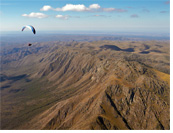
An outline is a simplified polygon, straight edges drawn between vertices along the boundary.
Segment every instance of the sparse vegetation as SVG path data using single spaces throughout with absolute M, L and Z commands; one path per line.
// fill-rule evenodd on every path
M 103 40 L 105 41 L 81 42 L 52 42 L 42 43 L 28 47 L 20 46 L 16 48 L 8 48 L 2 49 L 0 56 L 1 60 L 1 72 L 0 76 L 1 80 L 1 129 L 169 129 L 170 114 L 169 110 L 170 106 L 169 100 L 170 84 L 170 62 L 169 41 L 113 41 Z M 149 51 L 144 53 L 144 51 Z

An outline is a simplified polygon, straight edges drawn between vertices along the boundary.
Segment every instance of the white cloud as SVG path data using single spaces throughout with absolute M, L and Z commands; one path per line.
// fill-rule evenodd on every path
M 82 11 L 84 11 L 89 10 L 84 6 L 86 5 L 80 4 L 76 5 L 70 4 L 66 4 L 64 7 L 60 8 L 52 8 L 51 6 L 47 5 L 43 6 L 40 10 L 41 11 L 46 11 L 50 10 L 59 11 L 79 11 L 77 12 Z
M 88 7 L 91 9 L 99 9 L 100 7 L 101 6 L 97 4 L 93 4 Z
M 32 12 L 29 14 L 22 14 L 22 16 L 32 18 L 45 18 L 49 16 L 42 13 L 36 13 Z
M 62 16 L 64 15 L 56 15 L 55 17 L 61 19 L 66 20 L 71 16 L 66 15 Z
M 114 8 L 104 8 L 101 10 L 108 12 L 114 11 L 116 9 Z
M 92 4 L 88 6 L 90 7 L 87 7 L 83 4 L 76 4 L 78 5 L 71 4 L 67 4 L 61 8 L 52 8 L 51 6 L 47 5 L 44 6 L 39 10 L 44 11 L 52 10 L 57 11 L 65 11 L 63 12 L 68 11 L 78 11 L 76 12 L 90 11 L 90 12 L 94 11 L 97 12 L 95 11 L 100 12 L 114 12 L 112 11 L 119 12 L 124 12 L 128 11 L 123 9 L 109 8 L 100 8 L 102 7 L 98 4 Z
M 46 6 L 42 6 L 44 7 L 39 10 L 41 11 L 47 11 L 53 9 L 51 6 L 47 5 L 44 5 Z
M 62 11 L 85 11 L 88 9 L 84 6 L 86 5 L 80 4 L 76 5 L 70 4 L 66 4 L 63 8 L 62 6 Z

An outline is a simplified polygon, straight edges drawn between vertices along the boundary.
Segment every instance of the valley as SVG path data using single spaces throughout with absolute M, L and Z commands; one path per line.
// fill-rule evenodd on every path
M 26 45 L 22 45 L 10 47 L 3 47 L 0 54 L 1 62 L 1 71 L 0 75 L 1 81 L 1 106 L 0 110 L 1 116 L 1 129 L 88 129 L 117 129 L 121 130 L 132 129 L 138 130 L 145 129 L 149 130 L 170 129 L 170 42 L 162 40 L 160 41 L 140 41 L 120 40 L 82 41 L 76 41 L 63 41 L 35 42 L 30 48 Z

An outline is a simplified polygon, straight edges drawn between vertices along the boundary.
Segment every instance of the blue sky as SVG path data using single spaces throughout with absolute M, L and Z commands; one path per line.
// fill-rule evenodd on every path
M 16 31 L 21 30 L 22 26 L 30 24 L 34 26 L 37 30 L 42 31 L 104 31 L 127 32 L 154 32 L 169 33 L 170 25 L 170 5 L 169 0 L 1 0 L 0 6 L 0 15 L 1 31 Z

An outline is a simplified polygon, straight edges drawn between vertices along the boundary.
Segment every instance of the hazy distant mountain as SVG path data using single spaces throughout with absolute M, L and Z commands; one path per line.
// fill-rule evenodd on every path
M 169 41 L 106 41 L 82 42 L 72 41 L 66 42 L 56 41 L 58 42 L 34 43 L 30 48 L 26 45 L 2 49 L 0 54 L 1 62 L 1 72 L 0 76 L 1 80 L 1 129 L 149 129 L 170 129 L 170 79 L 170 64 Z
M 102 33 L 101 31 L 100 35 L 98 32 L 94 34 L 94 33 L 92 34 L 88 32 L 80 33 L 80 32 L 78 33 L 72 32 L 68 34 L 62 34 L 61 32 L 57 33 L 47 33 L 45 32 L 33 35 L 34 34 L 15 32 L 2 32 L 2 33 L 0 36 L 1 40 L 0 42 L 1 46 L 10 45 L 8 46 L 14 45 L 25 44 L 29 43 L 33 43 L 37 42 L 39 43 L 43 42 L 62 41 L 68 42 L 69 41 L 85 41 L 89 42 L 94 41 L 107 40 L 116 41 L 114 40 L 121 41 L 129 41 L 127 40 L 136 41 L 140 41 L 157 40 L 170 40 L 170 36 L 166 34 L 167 35 L 161 34 L 155 34 L 129 33 Z

